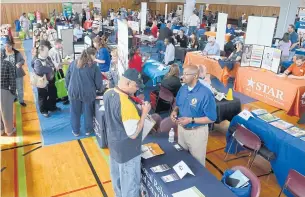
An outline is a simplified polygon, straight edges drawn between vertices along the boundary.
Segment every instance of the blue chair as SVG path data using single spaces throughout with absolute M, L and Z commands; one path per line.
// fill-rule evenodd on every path
M 205 33 L 205 29 L 199 29 L 197 32 L 197 38 L 202 37 Z

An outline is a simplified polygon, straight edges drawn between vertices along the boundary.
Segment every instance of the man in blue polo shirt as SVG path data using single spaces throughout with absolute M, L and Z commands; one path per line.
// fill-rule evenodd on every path
M 171 119 L 178 124 L 178 142 L 184 149 L 189 151 L 201 164 L 205 166 L 206 150 L 208 140 L 208 136 L 209 132 L 208 125 L 209 123 L 213 123 L 217 118 L 216 109 L 216 103 L 212 92 L 198 81 L 199 73 L 198 67 L 194 65 L 190 65 L 185 67 L 182 78 L 185 85 L 181 87 L 177 95 L 176 100 L 176 106 L 171 114 Z
M 291 24 L 288 27 L 289 38 L 291 42 L 291 44 L 289 56 L 289 60 L 292 60 L 294 55 L 295 55 L 295 52 L 297 48 L 299 48 L 298 44 L 299 44 L 298 34 L 295 31 L 295 26 Z

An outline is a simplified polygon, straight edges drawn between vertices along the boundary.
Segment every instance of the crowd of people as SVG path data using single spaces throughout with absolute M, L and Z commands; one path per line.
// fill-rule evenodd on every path
M 50 20 L 46 18 L 42 24 L 37 24 L 33 33 L 33 58 L 31 64 L 35 78 L 46 81 L 45 86 L 37 86 L 39 110 L 44 117 L 50 117 L 51 113 L 61 111 L 57 104 L 59 100 L 65 104 L 70 104 L 70 109 L 72 132 L 75 137 L 80 135 L 81 115 L 84 115 L 85 134 L 90 135 L 93 131 L 94 102 L 98 92 L 105 92 L 105 84 L 108 89 L 104 95 L 105 116 L 110 153 L 110 165 L 112 182 L 116 196 L 137 196 L 140 189 L 140 166 L 142 134 L 145 119 L 151 110 L 151 104 L 147 102 L 137 103 L 134 97 L 140 94 L 149 78 L 142 69 L 148 58 L 142 55 L 140 49 L 131 45 L 128 68 L 120 77 L 118 73 L 118 50 L 110 50 L 108 46 L 108 38 L 100 30 L 100 24 L 116 26 L 119 19 L 140 20 L 140 13 L 122 8 L 116 12 L 112 9 L 108 11 L 108 16 L 104 20 L 97 12 L 91 20 L 99 20 L 98 24 L 93 22 L 91 35 L 93 46 L 83 50 L 79 58 L 71 62 L 67 62 L 62 55 L 62 40 L 57 37 L 56 25 L 64 20 L 64 25 L 73 26 L 74 42 L 84 41 L 84 24 L 87 19 L 85 9 L 80 16 L 76 13 L 69 17 L 65 13 Z M 196 10 L 190 17 L 185 26 L 181 24 L 179 10 L 170 12 L 166 24 L 162 15 L 153 16 L 147 11 L 149 34 L 156 38 L 156 46 L 159 60 L 169 67 L 169 71 L 159 85 L 170 91 L 175 96 L 176 104 L 170 115 L 171 120 L 178 125 L 178 142 L 184 149 L 188 151 L 204 166 L 208 136 L 208 124 L 212 123 L 217 119 L 215 99 L 212 90 L 211 81 L 205 67 L 201 65 L 187 65 L 181 73 L 179 67 L 175 62 L 175 43 L 184 48 L 190 48 L 196 50 L 202 50 L 204 55 L 215 56 L 221 56 L 221 49 L 214 36 L 207 38 L 201 30 L 205 30 L 205 26 L 210 26 L 217 21 L 217 15 L 210 12 L 200 20 Z M 12 122 L 12 111 L 15 94 L 21 106 L 26 106 L 23 97 L 24 58 L 19 51 L 15 49 L 13 41 L 7 40 L 1 58 L 1 121 L 1 134 L 5 133 L 10 137 L 15 131 Z M 243 48 L 243 42 L 234 40 L 237 35 L 232 25 L 228 24 L 226 32 L 232 35 L 230 41 L 226 44 L 224 53 L 225 59 L 221 59 L 220 65 L 232 68 L 232 64 L 241 60 Z M 290 25 L 278 46 L 283 51 L 282 60 L 293 59 L 295 50 L 298 46 L 298 36 L 294 30 L 294 26 Z M 297 56 L 295 63 L 284 72 L 283 76 L 292 75 L 303 79 L 305 75 L 304 58 Z M 68 97 L 58 98 L 55 82 L 58 74 L 64 78 Z M 19 20 L 27 38 L 31 38 L 29 30 L 35 19 L 29 14 L 29 20 L 24 12 Z M 246 19 L 243 13 L 241 24 L 246 24 Z M 178 34 L 173 33 L 173 29 L 179 27 Z M 109 80 L 103 85 L 103 79 Z M 68 66 L 65 72 L 65 64 Z

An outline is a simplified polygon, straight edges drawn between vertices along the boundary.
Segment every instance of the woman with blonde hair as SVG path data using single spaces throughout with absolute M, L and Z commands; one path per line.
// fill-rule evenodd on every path
M 93 131 L 94 102 L 96 97 L 96 90 L 102 90 L 102 80 L 99 68 L 95 61 L 96 49 L 90 47 L 83 51 L 80 58 L 71 63 L 67 72 L 66 79 L 66 87 L 67 89 L 71 107 L 70 108 L 71 120 L 72 132 L 76 137 L 80 135 L 80 120 L 82 112 L 84 113 L 85 127 L 86 135 L 89 136 Z
M 172 64 L 169 71 L 164 78 L 161 83 L 161 86 L 169 90 L 173 93 L 174 96 L 176 96 L 181 86 L 181 82 L 179 76 L 180 72 L 179 67 L 177 64 Z
M 109 72 L 110 66 L 110 56 L 109 52 L 107 48 L 107 44 L 105 40 L 101 37 L 97 36 L 93 39 L 93 44 L 97 51 L 97 54 L 95 59 L 94 60 L 98 65 L 100 69 L 100 73 L 101 71 L 103 74 L 107 74 L 105 73 Z

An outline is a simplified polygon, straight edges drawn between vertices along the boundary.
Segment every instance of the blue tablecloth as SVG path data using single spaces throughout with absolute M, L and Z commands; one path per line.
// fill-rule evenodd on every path
M 296 49 L 295 55 L 304 55 L 305 57 L 305 51 L 304 50 Z
M 148 143 L 152 142 L 160 144 L 159 145 L 166 154 L 158 156 L 146 160 L 142 159 L 142 184 L 144 184 L 150 196 L 170 197 L 174 193 L 196 186 L 198 190 L 207 197 L 235 197 L 235 195 L 228 189 L 218 180 L 192 156 L 188 152 L 184 151 L 178 151 L 174 148 L 172 144 L 168 142 L 168 133 L 159 133 L 161 134 L 149 135 L 144 141 L 144 143 Z M 169 165 L 171 168 L 182 160 L 185 162 L 193 172 L 195 176 L 190 175 L 186 175 L 183 179 L 168 183 L 164 183 L 161 179 L 162 176 L 168 175 L 174 173 L 174 170 L 172 169 L 162 173 L 153 173 L 150 168 L 158 165 L 165 164 Z
M 283 67 L 287 69 L 292 63 L 293 65 L 293 61 L 283 61 L 282 64 Z
M 144 65 L 143 68 L 143 72 L 151 79 L 152 79 L 154 87 L 157 83 L 158 82 L 160 82 L 162 77 L 168 73 L 170 67 L 167 67 L 163 70 L 159 70 L 158 68 L 161 63 L 157 61 L 149 59 Z
M 294 169 L 304 175 L 305 175 L 305 142 L 300 139 L 293 136 L 281 130 L 262 120 L 258 118 L 251 118 L 247 121 L 239 116 L 233 118 L 230 124 L 230 127 L 238 124 L 243 125 L 250 130 L 256 134 L 262 140 L 264 144 L 270 151 L 274 152 L 276 156 L 275 160 L 271 161 L 271 165 L 278 182 L 282 187 L 285 182 L 287 176 L 290 169 Z M 227 146 L 225 150 L 227 152 L 232 140 L 230 132 L 227 132 Z M 235 152 L 235 148 L 231 148 L 231 153 Z M 235 144 L 232 145 L 235 147 Z

